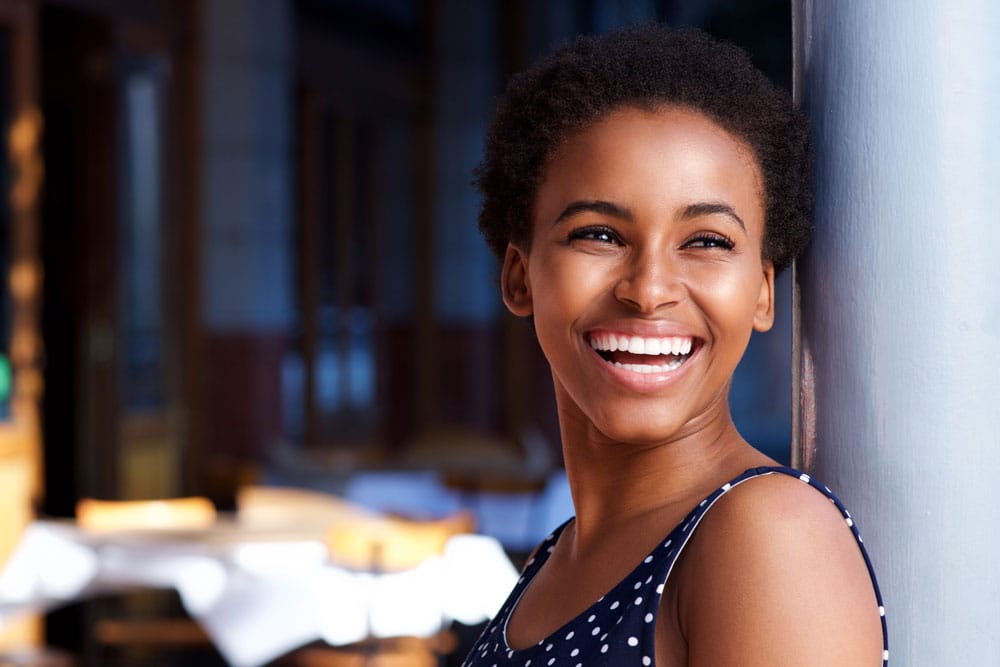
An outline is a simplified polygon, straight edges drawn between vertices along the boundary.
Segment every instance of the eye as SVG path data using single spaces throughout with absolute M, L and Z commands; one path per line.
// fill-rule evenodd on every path
M 699 233 L 685 242 L 682 248 L 720 248 L 726 250 L 731 250 L 735 247 L 733 241 L 727 237 L 723 235 L 715 233 Z
M 591 241 L 599 243 L 605 243 L 617 245 L 623 245 L 622 240 L 615 231 L 608 227 L 602 226 L 596 226 L 592 227 L 586 227 L 572 230 L 569 234 L 568 239 L 570 242 L 577 241 Z

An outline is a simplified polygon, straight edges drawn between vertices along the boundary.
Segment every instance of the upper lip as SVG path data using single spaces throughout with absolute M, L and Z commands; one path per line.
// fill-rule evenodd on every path
M 595 323 L 588 328 L 588 334 L 603 332 L 652 337 L 685 336 L 693 338 L 698 338 L 690 326 L 669 319 L 648 319 L 623 317 L 603 320 L 599 323 Z

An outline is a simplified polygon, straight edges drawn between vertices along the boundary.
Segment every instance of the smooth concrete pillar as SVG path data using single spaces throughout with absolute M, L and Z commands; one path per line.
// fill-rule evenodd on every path
M 887 2 L 799 0 L 795 5 L 798 94 L 811 119 L 816 161 L 815 239 L 797 269 L 799 312 L 796 356 L 801 390 L 796 423 L 798 460 L 837 491 L 853 511 L 877 568 L 886 602 L 892 663 L 912 667 L 1000 664 L 1000 366 L 1000 40 L 1000 6 L 990 0 Z

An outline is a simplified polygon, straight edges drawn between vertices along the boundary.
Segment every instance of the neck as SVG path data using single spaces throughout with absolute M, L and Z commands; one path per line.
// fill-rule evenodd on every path
M 610 528 L 656 516 L 669 516 L 692 509 L 691 504 L 749 467 L 775 463 L 748 445 L 733 425 L 728 410 L 678 438 L 658 443 L 621 443 L 608 438 L 582 417 L 559 408 L 565 462 L 576 514 L 575 541 L 580 549 L 603 539 Z

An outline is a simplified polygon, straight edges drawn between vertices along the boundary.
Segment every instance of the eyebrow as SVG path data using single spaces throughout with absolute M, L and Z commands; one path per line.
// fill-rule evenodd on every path
M 681 220 L 689 220 L 697 217 L 710 215 L 721 214 L 730 218 L 740 226 L 745 232 L 746 226 L 743 221 L 737 214 L 733 208 L 727 204 L 719 202 L 704 202 L 690 205 L 685 208 L 681 215 Z
M 633 215 L 628 209 L 607 201 L 601 200 L 588 200 L 584 201 L 577 201 L 570 204 L 556 217 L 553 224 L 557 224 L 580 213 L 587 212 L 592 212 L 617 218 L 630 222 L 633 221 Z
M 615 217 L 631 223 L 634 219 L 632 212 L 628 209 L 608 201 L 602 200 L 586 200 L 571 203 L 557 216 L 553 224 L 557 224 L 583 212 L 592 212 Z M 680 220 L 690 220 L 698 217 L 721 214 L 728 217 L 745 231 L 746 225 L 736 212 L 730 205 L 719 202 L 699 202 L 685 207 L 680 216 Z

